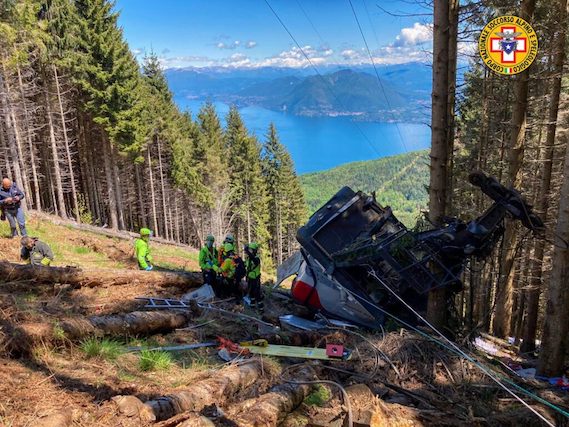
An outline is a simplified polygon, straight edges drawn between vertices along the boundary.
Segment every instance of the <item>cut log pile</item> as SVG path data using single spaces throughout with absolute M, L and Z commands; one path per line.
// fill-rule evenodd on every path
M 299 406 L 310 393 L 312 386 L 301 382 L 313 380 L 313 373 L 311 369 L 305 368 L 295 375 L 295 380 L 299 382 L 279 384 L 270 389 L 268 393 L 263 394 L 257 398 L 247 400 L 235 405 L 229 410 L 229 414 L 226 418 L 230 421 L 231 425 L 235 425 L 239 427 L 258 427 L 262 426 L 271 427 L 275 427 L 281 424 L 287 415 Z
M 133 284 L 146 285 L 154 285 L 164 287 L 178 287 L 184 289 L 200 286 L 203 282 L 202 273 L 179 271 L 147 271 L 116 269 L 86 269 L 75 267 L 49 267 L 25 265 L 7 262 L 0 262 L 0 275 L 4 282 L 17 282 L 22 281 L 43 284 L 50 284 L 54 283 L 67 284 L 76 287 L 86 286 L 91 287 Z

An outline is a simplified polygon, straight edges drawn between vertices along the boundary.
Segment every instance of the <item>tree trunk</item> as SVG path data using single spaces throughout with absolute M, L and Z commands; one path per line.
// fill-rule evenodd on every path
M 135 179 L 138 214 L 139 219 L 138 226 L 141 227 L 148 227 L 148 221 L 145 207 L 143 202 L 142 181 L 143 181 L 141 176 L 140 165 L 136 162 L 134 166 L 135 170 Z
M 230 408 L 229 413 L 226 417 L 230 424 L 239 427 L 276 427 L 280 425 L 289 413 L 298 407 L 309 394 L 312 389 L 312 385 L 287 383 L 277 385 L 271 388 L 269 392 L 262 395 L 257 398 L 247 400 L 239 403 Z M 305 369 L 304 375 L 295 375 L 294 380 L 303 381 L 310 379 L 309 370 Z
M 103 138 L 102 144 L 103 152 L 103 158 L 105 174 L 105 179 L 107 190 L 108 201 L 109 223 L 110 228 L 118 229 L 117 204 L 114 181 L 113 183 L 113 174 L 110 156 L 113 156 L 111 145 L 105 134 L 104 136 L 104 131 L 100 131 Z
M 455 7 L 456 0 L 434 0 L 433 41 L 433 74 L 431 131 L 432 135 L 429 194 L 429 213 L 430 221 L 436 225 L 440 224 L 447 211 L 448 191 L 448 186 L 450 174 L 449 163 L 452 152 L 452 142 L 447 140 L 452 133 L 448 130 L 451 123 L 449 119 L 449 100 L 453 98 L 450 93 L 454 83 L 450 83 L 449 66 L 455 60 L 450 58 L 451 26 L 451 14 Z M 447 294 L 445 288 L 430 291 L 428 301 L 427 318 L 436 328 L 446 325 L 447 303 Z
M 11 326 L 8 326 L 9 336 L 3 339 L 9 339 L 8 349 L 12 352 L 22 354 L 29 354 L 37 343 L 51 343 L 65 339 L 76 341 L 89 336 L 126 336 L 151 335 L 156 333 L 169 331 L 185 326 L 190 318 L 194 315 L 191 311 L 168 311 L 136 311 L 128 313 L 100 316 L 70 318 L 59 320 L 57 324 L 26 322 Z
M 170 231 L 168 222 L 167 207 L 166 197 L 165 182 L 163 170 L 162 158 L 161 147 L 161 143 L 159 138 L 157 138 L 158 157 L 159 167 L 160 180 L 162 201 L 163 217 L 163 222 L 164 236 L 167 240 L 171 239 Z
M 56 283 L 67 284 L 78 287 L 83 286 L 91 287 L 135 284 L 148 285 L 154 285 L 162 287 L 174 286 L 185 290 L 203 284 L 203 279 L 201 273 L 193 272 L 161 271 L 154 271 L 150 272 L 135 270 L 91 269 L 84 269 L 73 267 L 45 267 L 26 265 L 0 261 L 0 275 L 5 283 L 9 282 L 30 281 L 38 283 Z
M 145 406 L 149 407 L 157 420 L 164 420 L 186 411 L 199 411 L 206 406 L 214 403 L 221 406 L 227 397 L 254 385 L 258 379 L 262 374 L 262 363 L 257 360 L 251 360 L 250 362 L 230 367 L 219 371 L 211 377 L 193 384 L 190 389 L 183 391 L 178 391 L 162 397 L 145 402 Z
M 44 90 L 46 109 L 46 113 L 48 121 L 51 151 L 53 163 L 53 175 L 55 182 L 55 191 L 56 193 L 59 216 L 67 219 L 67 214 L 64 197 L 61 173 L 59 162 L 59 155 L 57 147 L 57 141 L 56 141 L 50 101 L 47 86 Z
M 549 102 L 546 141 L 541 160 L 543 167 L 535 210 L 541 217 L 546 223 L 548 214 L 555 140 L 561 92 L 563 71 L 566 53 L 567 19 L 567 0 L 559 0 L 559 30 L 552 45 L 556 47 L 553 63 L 553 77 Z M 531 281 L 527 296 L 527 319 L 523 337 L 523 342 L 520 348 L 520 352 L 531 352 L 535 351 L 535 345 L 539 308 L 539 300 L 541 292 L 542 281 L 544 273 L 543 263 L 545 248 L 545 242 L 541 238 L 535 242 L 534 256 L 531 263 L 530 272 Z
M 539 357 L 538 371 L 540 375 L 549 376 L 557 376 L 563 373 L 565 354 L 565 343 L 569 327 L 569 291 L 567 287 L 567 279 L 569 275 L 569 249 L 567 245 L 569 238 L 569 144 L 566 150 L 563 174 L 563 181 L 560 193 L 559 211 L 557 221 L 555 243 L 552 262 L 552 269 L 547 298 L 541 349 Z
M 20 67 L 18 64 L 17 69 L 18 79 L 20 91 L 20 95 L 23 101 L 23 105 L 25 124 L 27 128 L 27 142 L 30 159 L 30 163 L 34 188 L 34 195 L 35 203 L 29 202 L 32 198 L 31 194 L 28 195 L 28 205 L 29 209 L 34 207 L 40 211 L 42 208 L 40 193 L 40 186 L 38 176 L 35 151 L 33 143 L 31 127 L 31 122 L 27 106 L 25 104 L 24 90 Z
M 71 195 L 73 203 L 73 208 L 76 220 L 79 222 L 81 221 L 79 210 L 79 206 L 75 181 L 75 176 L 72 158 L 71 156 L 70 145 L 65 117 L 61 95 L 59 78 L 56 66 L 52 64 L 55 85 L 57 93 L 58 103 L 61 119 L 62 133 L 64 141 L 67 165 L 69 171 L 69 175 L 71 190 Z
M 154 183 L 151 158 L 150 147 L 149 145 L 147 148 L 147 159 L 149 175 L 150 187 L 151 198 L 152 208 L 152 213 L 153 225 L 155 234 L 158 234 L 159 230 L 158 229 L 157 215 L 156 202 Z
M 3 112 L 7 138 L 7 146 L 9 150 L 11 159 L 11 168 L 13 172 L 13 179 L 17 181 L 19 185 L 22 185 L 23 178 L 18 155 L 16 135 L 17 130 L 16 129 L 17 123 L 13 120 L 12 107 L 11 107 L 7 89 L 3 91 L 3 88 L 7 88 L 7 83 L 0 73 L 0 107 Z
M 113 143 L 110 147 L 111 156 L 110 160 L 114 186 L 115 186 L 116 204 L 117 216 L 118 222 L 118 226 L 119 230 L 125 230 L 124 213 L 124 205 L 122 196 L 122 192 L 120 174 L 117 161 L 118 155 Z
M 509 167 L 508 171 L 507 184 L 520 189 L 521 173 L 520 173 L 524 155 L 524 145 L 527 122 L 528 90 L 530 74 L 529 68 L 519 74 L 514 84 L 514 101 L 511 123 L 511 130 L 508 151 Z M 513 295 L 514 265 L 517 237 L 519 226 L 512 221 L 507 221 L 504 236 L 504 252 L 501 260 L 502 266 L 502 272 L 499 283 L 493 327 L 494 334 L 499 337 L 506 337 L 510 335 L 510 321 L 512 314 Z M 524 0 L 521 7 L 520 17 L 530 23 L 534 12 L 536 0 Z

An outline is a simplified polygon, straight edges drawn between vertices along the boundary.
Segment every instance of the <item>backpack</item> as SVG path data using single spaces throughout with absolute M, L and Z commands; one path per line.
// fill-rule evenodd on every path
M 235 266 L 235 273 L 234 277 L 237 282 L 241 281 L 246 275 L 246 270 L 245 265 L 241 257 L 237 256 L 233 256 L 233 262 Z

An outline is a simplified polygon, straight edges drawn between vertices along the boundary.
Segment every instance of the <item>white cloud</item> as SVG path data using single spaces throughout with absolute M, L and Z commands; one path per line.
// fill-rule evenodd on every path
M 355 60 L 355 59 L 360 57 L 360 53 L 357 51 L 353 49 L 346 49 L 340 52 L 341 55 L 344 60 Z
M 251 66 L 251 60 L 245 55 L 241 53 L 234 53 L 236 54 L 232 54 L 229 58 L 225 58 L 225 60 L 224 60 L 227 64 L 227 66 L 237 68 L 247 67 Z
M 431 41 L 433 37 L 433 28 L 432 24 L 426 24 L 416 23 L 411 27 L 403 28 L 400 32 L 395 41 L 393 45 L 398 47 L 405 46 L 414 46 L 422 44 Z
M 205 56 L 191 55 L 186 56 L 166 57 L 159 57 L 159 61 L 164 68 L 180 68 L 185 67 L 190 65 L 205 66 L 210 66 L 215 64 L 215 61 Z
M 327 58 L 332 52 L 328 52 L 332 49 L 318 50 L 308 44 L 301 49 L 295 46 L 289 50 L 283 51 L 276 55 L 264 59 L 258 62 L 253 66 L 262 67 L 266 66 L 300 68 L 310 66 L 310 63 L 317 65 L 323 64 L 327 62 Z
M 241 42 L 238 40 L 236 40 L 231 43 L 219 42 L 216 45 L 216 47 L 220 49 L 225 49 L 232 50 L 240 46 Z
M 146 51 L 142 48 L 136 48 L 132 50 L 133 55 L 136 56 L 137 56 L 145 52 Z
M 249 49 L 253 48 L 257 46 L 257 42 L 252 40 L 248 41 L 247 41 L 245 45 L 245 48 Z

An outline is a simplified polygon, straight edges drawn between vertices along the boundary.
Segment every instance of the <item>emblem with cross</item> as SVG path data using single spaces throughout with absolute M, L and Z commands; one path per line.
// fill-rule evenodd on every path
M 491 43 L 490 46 L 490 51 L 494 53 L 501 52 L 501 63 L 514 63 L 518 62 L 516 57 L 518 53 L 523 53 L 527 52 L 527 37 L 518 37 L 523 33 L 519 32 L 516 32 L 516 27 L 502 26 L 500 32 L 494 33 L 500 37 L 494 37 L 490 38 Z

